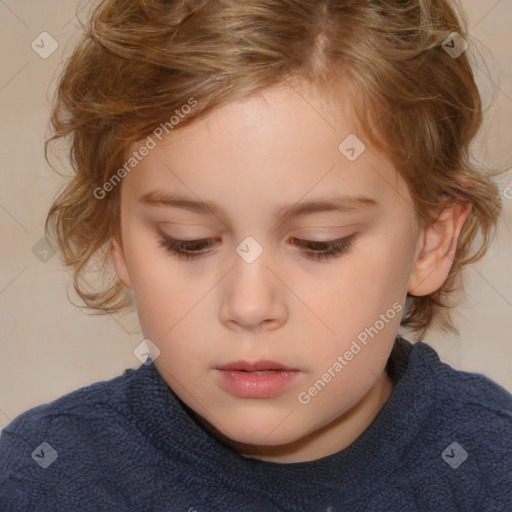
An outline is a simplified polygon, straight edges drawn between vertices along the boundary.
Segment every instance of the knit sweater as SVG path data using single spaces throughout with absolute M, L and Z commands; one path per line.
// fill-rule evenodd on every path
M 136 369 L 128 369 L 120 376 L 78 389 L 49 403 L 35 407 L 19 415 L 2 432 L 0 438 L 0 512 L 116 511 L 123 512 L 384 512 L 449 512 L 512 512 L 512 395 L 484 376 L 455 370 L 441 361 L 435 351 L 423 342 L 412 343 L 399 338 L 405 356 L 395 364 L 398 381 L 390 398 L 371 425 L 348 448 L 314 461 L 282 464 L 243 457 L 212 435 L 196 421 L 187 406 L 173 393 L 150 360 Z

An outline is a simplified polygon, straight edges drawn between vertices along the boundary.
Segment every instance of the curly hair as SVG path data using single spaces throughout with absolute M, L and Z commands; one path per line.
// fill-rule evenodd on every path
M 419 224 L 427 227 L 445 202 L 461 200 L 471 203 L 471 212 L 461 234 L 452 267 L 443 287 L 428 296 L 409 295 L 401 324 L 422 337 L 436 320 L 440 329 L 458 332 L 449 316 L 463 267 L 483 257 L 490 243 L 502 208 L 499 189 L 494 180 L 497 171 L 487 170 L 472 159 L 469 146 L 482 124 L 482 103 L 467 51 L 455 57 L 446 50 L 446 42 L 457 32 L 458 42 L 468 40 L 464 15 L 459 6 L 446 0 L 105 0 L 94 6 L 59 79 L 50 117 L 52 136 L 45 141 L 45 157 L 48 162 L 48 143 L 62 137 L 69 138 L 69 155 L 73 171 L 52 204 L 45 222 L 46 236 L 57 243 L 63 263 L 72 270 L 74 288 L 93 314 L 106 314 L 134 306 L 132 297 L 113 271 L 109 251 L 111 240 L 119 235 L 119 187 L 112 187 L 107 199 L 98 199 L 96 191 L 125 166 L 131 144 L 151 134 L 157 125 L 168 126 L 169 113 L 178 111 L 195 97 L 195 107 L 180 119 L 176 130 L 211 113 L 215 108 L 277 85 L 297 79 L 305 80 L 333 99 L 340 94 L 340 83 L 348 94 L 363 136 L 387 154 L 409 186 Z M 93 290 L 87 291 L 84 273 L 97 257 L 103 275 Z

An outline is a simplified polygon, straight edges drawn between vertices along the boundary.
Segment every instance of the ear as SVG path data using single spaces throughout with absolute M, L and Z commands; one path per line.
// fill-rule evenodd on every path
M 423 296 L 437 291 L 446 280 L 454 260 L 460 233 L 471 210 L 471 203 L 458 202 L 452 201 L 444 208 L 438 218 L 423 233 L 417 257 L 410 278 L 408 286 L 408 293 L 414 296 Z
M 132 289 L 131 282 L 129 275 L 125 257 L 123 247 L 122 249 L 122 244 L 117 237 L 113 237 L 111 241 L 111 251 L 112 261 L 117 275 L 124 285 L 128 288 Z

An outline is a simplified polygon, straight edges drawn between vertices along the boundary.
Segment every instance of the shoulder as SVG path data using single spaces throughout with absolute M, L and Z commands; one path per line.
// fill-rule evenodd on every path
M 123 430 L 130 429 L 129 411 L 126 406 L 128 389 L 132 380 L 137 378 L 141 368 L 137 370 L 128 369 L 121 375 L 109 380 L 100 381 L 78 389 L 50 402 L 32 408 L 20 414 L 0 432 L 0 502 L 6 507 L 5 500 L 17 500 L 17 510 L 22 510 L 21 503 L 25 503 L 28 508 L 25 486 L 31 481 L 42 489 L 44 484 L 48 493 L 62 475 L 57 475 L 55 468 L 64 467 L 63 463 L 55 465 L 52 472 L 46 469 L 59 459 L 74 462 L 65 466 L 77 468 L 77 475 L 68 474 L 64 475 L 70 482 L 75 476 L 77 483 L 84 476 L 78 474 L 99 466 L 98 461 L 109 456 L 105 449 L 111 439 L 123 438 Z M 83 450 L 82 446 L 96 446 L 98 450 Z M 48 479 L 51 474 L 53 480 Z
M 422 443 L 426 449 L 436 460 L 436 471 L 452 489 L 461 491 L 459 500 L 467 499 L 471 496 L 482 505 L 478 510 L 502 510 L 503 504 L 512 505 L 512 395 L 502 387 L 484 375 L 455 369 L 449 365 L 440 361 L 434 349 L 418 341 L 411 352 L 411 361 L 416 365 L 422 365 L 425 369 L 424 375 L 428 375 L 425 385 L 429 387 L 430 402 L 428 415 L 425 419 L 422 429 Z M 421 386 L 423 381 L 419 378 L 416 385 Z
M 483 374 L 458 370 L 441 361 L 433 348 L 421 342 L 416 342 L 410 356 L 423 359 L 425 365 L 429 367 L 438 407 L 455 411 L 460 414 L 464 410 L 464 415 L 459 415 L 460 420 L 471 420 L 475 425 L 496 427 L 496 420 L 504 426 L 512 427 L 512 394 Z M 492 419 L 492 425 L 488 422 Z
M 130 381 L 134 378 L 139 370 L 126 369 L 123 374 L 108 380 L 103 380 L 84 386 L 47 403 L 33 407 L 23 412 L 13 419 L 1 432 L 0 440 L 5 435 L 20 435 L 29 436 L 33 433 L 43 433 L 48 428 L 58 426 L 60 418 L 81 418 L 85 416 L 92 419 L 99 419 L 104 420 L 106 415 L 116 414 L 115 410 L 116 404 L 121 403 L 125 397 L 126 391 Z

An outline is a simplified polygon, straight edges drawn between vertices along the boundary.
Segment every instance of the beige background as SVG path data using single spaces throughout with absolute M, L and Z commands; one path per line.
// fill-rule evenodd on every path
M 86 315 L 68 300 L 79 301 L 73 289 L 70 275 L 61 268 L 57 256 L 44 263 L 31 252 L 43 235 L 43 224 L 46 213 L 60 183 L 60 177 L 48 167 L 43 157 L 43 142 L 47 128 L 50 100 L 63 59 L 70 51 L 69 43 L 77 33 L 76 9 L 81 9 L 81 17 L 87 12 L 88 2 L 71 0 L 0 0 L 1 68 L 0 72 L 1 148 L 0 228 L 3 240 L 0 263 L 0 317 L 2 329 L 0 343 L 0 428 L 28 408 L 54 399 L 81 386 L 118 375 L 126 368 L 140 366 L 132 351 L 143 340 L 135 314 L 122 317 L 98 317 Z M 467 299 L 456 312 L 455 318 L 461 336 L 442 335 L 434 331 L 425 341 L 436 347 L 444 360 L 457 368 L 484 373 L 512 392 L 512 188 L 505 194 L 512 181 L 509 172 L 501 183 L 505 205 L 505 215 L 499 231 L 499 238 L 485 259 L 467 272 Z M 471 49 L 478 48 L 491 74 L 490 78 L 482 65 L 477 71 L 477 77 L 489 105 L 493 81 L 496 98 L 488 112 L 487 123 L 475 148 L 477 157 L 489 165 L 509 168 L 512 164 L 510 137 L 512 130 L 512 0 L 463 0 L 472 29 Z M 48 59 L 42 59 L 30 45 L 44 30 L 60 44 L 58 48 Z

